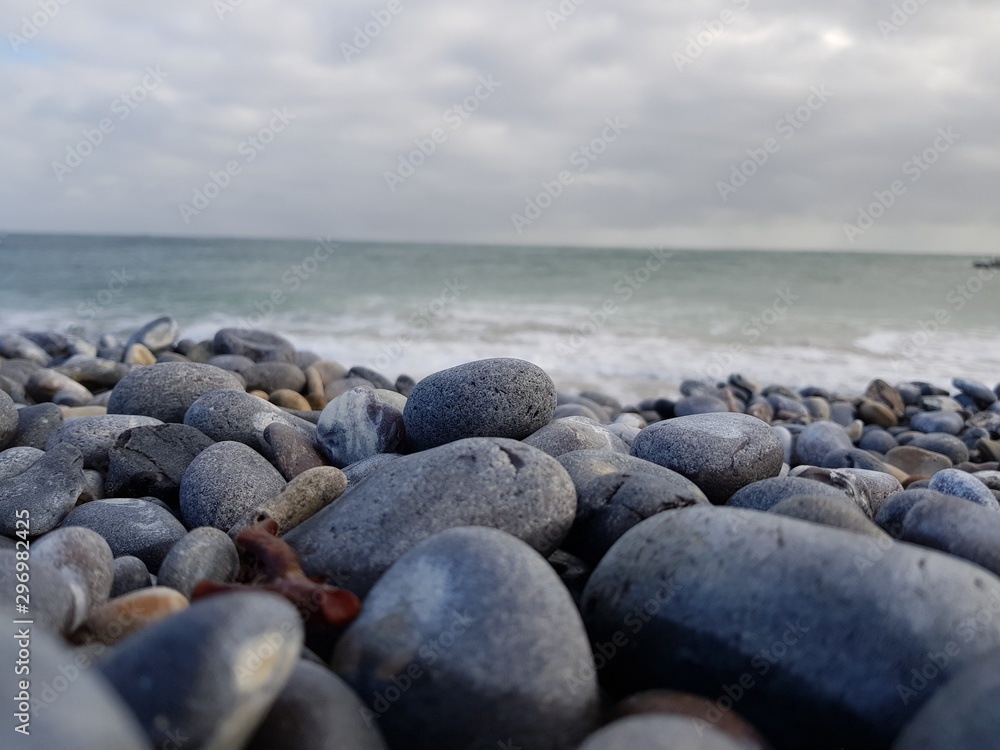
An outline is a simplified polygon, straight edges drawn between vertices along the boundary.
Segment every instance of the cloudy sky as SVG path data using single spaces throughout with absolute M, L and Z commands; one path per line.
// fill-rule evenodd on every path
M 179 234 L 541 244 L 955 251 L 991 254 L 1000 250 L 1000 45 L 1000 4 L 986 0 L 848 0 L 838 3 L 744 0 L 673 2 L 669 0 L 345 0 L 181 0 L 164 4 L 119 0 L 5 0 L 0 11 L 0 231 Z

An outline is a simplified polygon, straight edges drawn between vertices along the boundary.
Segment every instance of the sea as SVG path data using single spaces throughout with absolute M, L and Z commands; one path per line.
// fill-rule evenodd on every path
M 150 319 L 169 313 L 180 323 L 183 337 L 200 340 L 227 326 L 259 328 L 282 333 L 298 347 L 345 364 L 371 366 L 393 379 L 402 372 L 416 378 L 476 358 L 519 357 L 539 364 L 564 391 L 599 390 L 631 403 L 646 397 L 676 397 L 685 378 L 717 382 L 736 372 L 763 385 L 819 386 L 844 395 L 860 392 L 871 379 L 926 381 L 947 387 L 952 377 L 974 378 L 993 386 L 1000 380 L 1000 269 L 976 268 L 974 256 L 737 250 L 705 251 L 671 247 L 599 248 L 357 242 L 328 237 L 296 240 L 0 234 L 0 332 L 55 330 L 95 338 L 106 332 L 123 338 Z

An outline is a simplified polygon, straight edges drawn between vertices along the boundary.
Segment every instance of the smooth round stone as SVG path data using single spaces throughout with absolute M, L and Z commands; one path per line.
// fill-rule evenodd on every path
M 253 360 L 245 356 L 239 355 L 224 354 L 215 356 L 210 359 L 207 364 L 229 371 L 237 373 L 245 379 L 248 371 L 256 364 Z
M 865 431 L 858 445 L 860 449 L 868 451 L 875 451 L 883 454 L 887 452 L 898 445 L 896 439 L 887 431 L 880 429 L 873 429 Z
M 278 389 L 270 393 L 268 397 L 269 402 L 281 408 L 286 409 L 304 411 L 310 411 L 312 407 L 308 399 L 297 392 L 287 389 Z
M 171 347 L 177 340 L 179 336 L 179 326 L 176 320 L 170 316 L 161 316 L 144 325 L 134 333 L 125 344 L 126 349 L 135 344 L 141 344 L 155 355 Z
M 48 403 L 25 407 L 17 411 L 18 418 L 16 431 L 10 443 L 11 446 L 43 449 L 52 434 L 62 427 L 64 419 L 61 408 L 56 405 Z
M 796 463 L 817 466 L 821 466 L 824 458 L 830 452 L 839 449 L 850 449 L 854 447 L 843 426 L 831 421 L 820 421 L 809 425 L 800 433 L 796 441 L 795 452 Z
M 615 422 L 606 426 L 606 430 L 617 437 L 626 445 L 629 452 L 634 441 L 643 427 L 634 426 L 634 425 Z M 645 427 L 645 420 L 643 420 L 644 424 Z
M 144 499 L 122 498 L 97 500 L 78 506 L 67 515 L 62 524 L 63 528 L 78 526 L 89 529 L 101 535 L 107 542 L 115 557 L 132 556 L 139 558 L 154 575 L 172 546 L 187 533 L 186 529 L 169 511 Z
M 246 390 L 260 390 L 270 394 L 275 390 L 285 389 L 300 393 L 306 384 L 306 376 L 300 368 L 289 362 L 262 362 L 255 363 L 243 373 L 246 380 Z
M 918 403 L 921 395 L 921 390 L 919 386 L 913 383 L 905 382 L 895 384 L 896 388 L 905 406 L 913 406 Z
M 830 420 L 830 409 L 828 400 L 824 397 L 814 396 L 804 397 L 803 402 L 809 412 L 810 416 L 813 420 Z
M 875 379 L 868 386 L 864 394 L 867 399 L 885 406 L 896 417 L 902 417 L 904 414 L 905 403 L 902 395 L 899 390 L 883 380 L 879 379 Z
M 743 675 L 753 682 L 743 686 L 750 699 L 739 703 L 740 713 L 779 747 L 886 747 L 929 695 L 929 689 L 904 703 L 899 695 L 934 653 L 957 636 L 959 625 L 1000 604 L 1000 580 L 974 565 L 933 551 L 766 513 L 696 506 L 654 516 L 629 531 L 602 560 L 587 584 L 581 609 L 593 643 L 613 642 L 616 632 L 629 633 L 624 644 L 602 670 L 602 684 L 615 696 L 658 687 L 715 696 Z M 1000 644 L 1000 618 L 993 618 L 964 641 L 960 653 L 936 673 L 934 685 L 941 685 Z M 650 617 L 637 633 L 628 632 L 626 616 L 645 611 Z M 767 576 L 748 573 L 766 569 Z
M 160 425 L 133 428 L 123 432 L 109 452 L 109 463 L 105 491 L 114 497 L 156 497 L 174 505 L 178 503 L 180 482 L 191 461 L 204 450 L 215 443 L 197 429 L 181 424 L 170 423 Z
M 598 692 L 591 646 L 571 596 L 544 558 L 520 540 L 492 528 L 464 527 L 446 530 L 422 542 L 400 558 L 370 590 L 360 614 L 338 642 L 331 665 L 368 705 L 391 747 L 440 749 L 493 748 L 500 737 L 518 747 L 572 749 L 598 719 Z M 398 689 L 401 679 L 409 682 L 409 690 Z
M 632 455 L 666 467 L 692 480 L 714 504 L 723 504 L 739 489 L 758 480 L 777 475 L 781 469 L 783 454 L 781 443 L 768 425 L 753 417 L 735 413 L 716 413 L 681 417 L 653 424 L 641 431 L 633 443 Z
M 68 419 L 63 426 L 51 436 L 46 446 L 46 451 L 51 451 L 54 447 L 65 444 L 73 445 L 79 449 L 84 459 L 84 468 L 107 471 L 110 451 L 122 433 L 130 428 L 163 424 L 160 420 L 146 416 L 116 415 L 103 415 Z
M 405 397 L 395 392 L 361 387 L 349 390 L 330 401 L 323 410 L 317 424 L 317 437 L 327 457 L 334 467 L 342 468 L 376 454 L 396 452 L 405 437 L 403 413 L 406 403 Z
M 76 356 L 62 363 L 55 371 L 71 378 L 88 389 L 95 392 L 113 388 L 130 370 L 129 366 L 121 362 L 94 357 Z
M 114 575 L 110 598 L 112 599 L 152 585 L 151 577 L 148 569 L 143 561 L 136 557 L 126 555 L 114 558 Z
M 917 413 L 910 420 L 910 428 L 917 431 L 927 433 L 941 432 L 956 435 L 960 433 L 964 426 L 964 421 L 961 415 L 955 411 L 931 411 Z
M 767 393 L 767 400 L 773 411 L 774 419 L 786 420 L 790 421 L 795 420 L 806 422 L 810 420 L 809 410 L 799 397 L 794 397 L 777 392 Z
M 696 504 L 709 504 L 706 496 L 693 482 L 674 472 L 667 476 L 639 472 L 631 473 L 626 470 L 595 477 L 578 489 L 577 514 L 569 535 L 562 545 L 564 549 L 591 564 L 596 564 L 612 545 L 628 530 L 647 518 L 658 513 Z
M 131 414 L 152 417 L 162 422 L 183 423 L 185 414 L 192 404 L 205 394 L 217 390 L 232 390 L 243 391 L 243 384 L 229 372 L 206 364 L 166 362 L 144 367 L 135 367 L 114 387 L 108 405 L 108 414 Z
M 9 359 L 24 359 L 44 367 L 48 366 L 52 358 L 44 349 L 25 337 L 17 334 L 0 334 L 0 356 Z
M 892 750 L 980 750 L 995 746 L 1000 732 L 1000 717 L 996 710 L 1000 695 L 1000 651 L 994 651 L 963 671 L 935 692 L 892 744 Z M 950 650 L 938 655 L 938 659 L 950 659 L 955 648 L 960 648 L 960 640 L 954 639 L 949 642 Z
M 13 547 L 0 550 L 0 590 L 5 592 L 0 601 L 0 614 L 7 623 L 26 618 L 24 614 L 17 612 L 15 606 L 25 602 L 16 598 L 16 585 L 25 582 L 29 589 L 28 602 L 30 617 L 34 623 L 54 633 L 68 635 L 72 629 L 76 605 L 76 597 L 70 584 L 57 568 L 43 560 L 29 558 L 27 571 L 23 570 L 24 559 L 18 560 L 17 549 Z M 25 571 L 28 575 L 28 581 L 23 580 Z M 22 570 L 18 570 L 19 561 L 22 565 Z M 23 544 L 21 550 L 23 556 Z
M 345 377 L 333 381 L 324 388 L 323 397 L 328 402 L 345 393 L 352 389 L 361 387 L 375 390 L 378 387 L 372 382 L 360 377 Z
M 276 422 L 265 427 L 263 435 L 266 446 L 261 452 L 279 471 L 287 481 L 310 469 L 327 465 L 326 459 L 316 442 L 304 435 L 299 429 Z
M 714 396 L 706 394 L 697 394 L 682 398 L 675 403 L 675 415 L 679 417 L 700 414 L 720 412 L 728 412 L 729 408 L 726 402 Z
M 745 413 L 769 424 L 774 420 L 774 410 L 768 400 L 760 396 L 755 396 L 746 404 Z
M 242 748 L 283 688 L 299 658 L 303 641 L 303 627 L 296 609 L 284 599 L 269 593 L 243 592 L 213 596 L 144 629 L 120 643 L 98 668 L 125 701 L 156 748 L 166 748 L 180 730 L 192 747 Z
M 860 405 L 858 409 L 858 414 L 863 421 L 867 424 L 872 424 L 884 427 L 890 427 L 898 424 L 898 418 L 889 407 L 881 403 L 869 400 L 865 400 Z
M 676 750 L 680 748 L 687 750 L 747 750 L 747 746 L 721 731 L 706 721 L 699 721 L 691 717 L 671 714 L 648 714 L 624 718 L 607 725 L 587 738 L 578 750 Z
M 580 495 L 584 487 L 597 477 L 624 472 L 631 474 L 642 473 L 662 477 L 671 481 L 678 473 L 654 463 L 629 455 L 600 450 L 582 450 L 564 454 L 558 457 L 558 461 L 568 473 L 580 498 L 579 503 L 585 503 L 585 496 Z
M 411 393 L 417 382 L 410 376 L 405 374 L 400 374 L 397 378 L 394 384 L 394 389 L 398 392 L 406 397 Z
M 61 638 L 54 637 L 40 628 L 30 628 L 30 676 L 18 675 L 13 667 L 19 658 L 19 642 L 12 636 L 16 628 L 0 641 L 0 660 L 9 667 L 0 672 L 0 689 L 9 700 L 8 708 L 15 716 L 5 716 L 10 739 L 5 739 L 3 747 L 36 750 L 54 750 L 58 748 L 75 748 L 81 750 L 148 750 L 149 742 L 127 708 L 113 689 L 99 676 L 87 668 L 93 664 L 93 660 L 67 648 Z M 20 693 L 22 680 L 30 680 L 27 702 L 30 707 L 30 735 L 14 735 L 15 727 L 28 721 L 27 711 L 20 717 L 20 702 L 15 702 Z
M 926 498 L 915 504 L 903 518 L 900 540 L 940 550 L 975 563 L 1000 576 L 1000 515 L 961 498 L 947 495 L 943 497 Z
M 324 666 L 301 659 L 296 665 L 286 685 L 275 701 L 263 722 L 257 729 L 244 750 L 272 750 L 277 747 L 286 750 L 388 750 L 376 723 L 366 716 L 370 713 L 354 692 L 341 678 Z
M 994 511 L 1000 511 L 1000 505 L 988 487 L 974 476 L 958 469 L 944 469 L 933 475 L 928 486 L 930 489 L 965 499 Z
M 912 488 L 895 494 L 886 501 L 878 512 L 874 520 L 877 525 L 895 538 L 901 537 L 903 530 L 903 522 L 910 509 L 923 500 L 929 498 L 947 498 L 951 496 L 924 488 Z
M 793 452 L 794 440 L 790 431 L 784 426 L 776 425 L 771 428 L 774 433 L 781 443 L 783 454 L 783 462 L 787 464 L 791 463 Z
M 853 448 L 836 448 L 825 455 L 818 465 L 821 468 L 843 469 L 848 468 L 876 471 L 884 471 L 884 463 L 867 451 L 851 447 Z
M 849 506 L 855 505 L 849 496 L 841 489 L 815 480 L 802 477 L 789 477 L 772 477 L 749 484 L 738 491 L 727 501 L 730 507 L 750 509 L 760 511 L 768 511 L 776 505 L 786 499 L 799 496 L 828 496 Z
M 877 526 L 856 506 L 839 498 L 835 498 L 828 495 L 797 495 L 783 500 L 772 506 L 768 512 L 788 517 L 847 530 L 877 538 L 887 538 L 886 533 Z
M 126 346 L 122 359 L 123 362 L 130 365 L 145 366 L 150 366 L 157 363 L 157 357 L 146 347 L 140 343 L 134 343 Z
M 625 454 L 629 454 L 629 446 L 623 441 L 607 429 L 598 424 L 589 422 L 580 417 L 569 417 L 552 421 L 524 439 L 524 443 L 533 446 L 554 457 L 578 450 L 604 450 Z
M 414 388 L 407 400 L 403 414 L 408 442 L 414 450 L 421 451 L 465 438 L 478 437 L 496 437 L 522 440 L 550 422 L 556 406 L 556 391 L 551 379 L 541 368 L 525 360 L 506 358 L 474 361 L 435 373 L 421 380 Z
M 0 450 L 2 450 L 12 443 L 18 428 L 18 411 L 15 406 L 12 398 L 6 393 L 0 390 Z
M 12 447 L 0 453 L 0 482 L 14 477 L 30 468 L 33 464 L 45 455 L 44 451 L 36 448 L 26 447 Z
M 961 402 L 947 395 L 943 392 L 922 396 L 918 405 L 926 411 L 955 412 L 959 412 L 966 408 Z M 938 431 L 936 430 L 927 430 L 930 431 Z
M 15 536 L 16 532 L 25 527 L 17 523 L 20 513 L 27 510 L 30 520 L 29 534 L 33 537 L 47 532 L 56 527 L 75 505 L 85 486 L 83 471 L 84 458 L 74 445 L 64 444 L 50 449 L 27 468 L 14 476 L 0 482 L 0 534 Z
M 913 438 L 907 445 L 932 451 L 947 456 L 953 464 L 958 464 L 969 460 L 969 448 L 958 438 L 946 433 L 930 433 L 919 435 Z
M 160 586 L 154 586 L 127 593 L 93 609 L 74 635 L 74 641 L 82 643 L 98 643 L 110 646 L 169 616 L 189 608 L 188 599 L 175 590 Z
M 234 538 L 243 530 L 257 523 L 270 519 L 278 523 L 278 534 L 283 535 L 288 531 L 308 519 L 340 497 L 346 489 L 348 484 L 347 478 L 341 470 L 330 466 L 324 466 L 307 470 L 290 481 L 281 493 L 251 510 L 229 530 L 229 535 Z
M 92 392 L 68 376 L 50 369 L 42 369 L 32 374 L 25 386 L 26 393 L 37 402 L 53 402 L 68 406 L 80 406 L 88 404 L 94 396 Z
M 952 385 L 963 393 L 971 398 L 981 409 L 985 409 L 998 400 L 996 393 L 983 383 L 979 381 L 969 379 L 953 378 Z
M 290 414 L 267 401 L 240 390 L 219 390 L 206 394 L 193 403 L 185 415 L 184 424 L 196 428 L 215 441 L 234 441 L 243 443 L 260 452 L 266 452 L 267 448 L 264 432 L 269 425 L 279 423 L 296 429 L 308 439 L 315 440 L 316 426 L 305 420 Z
M 384 571 L 409 549 L 433 534 L 457 526 L 477 525 L 498 528 L 522 539 L 544 555 L 553 552 L 568 534 L 577 509 L 576 493 L 569 476 L 554 458 L 521 442 L 499 438 L 470 438 L 393 460 L 347 491 L 340 499 L 288 533 L 284 538 L 300 555 L 303 569 L 309 576 L 325 575 L 362 597 Z
M 160 568 L 157 584 L 175 589 L 189 598 L 197 584 L 203 580 L 225 583 L 233 581 L 238 573 L 240 564 L 239 555 L 233 540 L 225 533 L 213 527 L 200 527 L 194 529 L 173 546 Z
M 886 462 L 902 470 L 911 476 L 931 476 L 939 471 L 952 467 L 952 462 L 948 457 L 938 453 L 914 446 L 902 445 L 887 452 L 885 456 Z
M 401 457 L 400 454 L 377 454 L 343 468 L 343 471 L 348 481 L 348 488 L 352 487 L 370 476 L 382 467 L 392 461 Z
M 273 466 L 257 452 L 241 443 L 224 441 L 208 447 L 193 459 L 182 477 L 179 495 L 181 517 L 186 527 L 190 529 L 201 526 L 211 526 L 226 532 L 245 514 L 279 494 L 286 487 L 286 482 Z
M 252 329 L 225 328 L 218 331 L 214 338 L 214 350 L 216 354 L 229 354 L 242 355 L 256 362 L 294 362 L 295 348 L 288 340 L 277 334 L 267 331 Z
M 97 533 L 83 527 L 67 527 L 53 530 L 31 544 L 32 565 L 37 561 L 50 565 L 59 571 L 70 586 L 74 597 L 73 629 L 86 618 L 90 610 L 108 600 L 114 577 L 114 556 L 107 542 Z

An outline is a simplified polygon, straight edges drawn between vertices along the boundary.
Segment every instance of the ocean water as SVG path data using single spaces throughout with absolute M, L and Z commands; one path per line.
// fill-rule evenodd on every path
M 361 243 L 332 240 L 269 240 L 37 235 L 0 235 L 0 332 L 51 329 L 93 337 L 104 331 L 124 336 L 156 315 L 171 314 L 180 321 L 183 336 L 200 340 L 223 326 L 261 327 L 283 333 L 297 345 L 348 365 L 365 364 L 393 377 L 402 372 L 417 377 L 475 358 L 515 355 L 543 366 L 563 389 L 597 388 L 625 399 L 675 395 L 682 378 L 717 380 L 737 371 L 764 384 L 816 385 L 843 392 L 858 392 L 871 378 L 928 380 L 945 386 L 952 376 L 972 377 L 994 386 L 1000 377 L 1000 272 L 975 269 L 969 256 L 729 251 Z

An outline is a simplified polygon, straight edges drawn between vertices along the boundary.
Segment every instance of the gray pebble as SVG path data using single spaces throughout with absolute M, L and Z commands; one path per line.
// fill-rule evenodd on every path
M 300 394 L 306 385 L 306 377 L 303 371 L 296 365 L 288 362 L 256 362 L 242 373 L 246 381 L 246 390 L 260 390 L 269 394 L 280 389 L 288 389 Z
M 94 357 L 78 355 L 67 360 L 54 369 L 58 372 L 71 378 L 90 390 L 95 392 L 114 388 L 116 384 L 129 373 L 130 366 L 120 362 Z
M 590 422 L 581 417 L 568 417 L 554 420 L 525 438 L 523 442 L 537 448 L 554 457 L 558 457 L 566 453 L 581 450 L 602 450 L 625 454 L 629 453 L 630 447 L 623 441 L 609 430 L 596 423 Z
M 981 409 L 985 409 L 998 400 L 996 393 L 983 383 L 972 379 L 966 379 L 954 378 L 952 381 L 953 386 L 971 398 Z
M 29 467 L 16 475 L 0 482 L 0 533 L 12 537 L 17 529 L 16 514 L 26 510 L 30 516 L 31 537 L 43 534 L 55 528 L 75 505 L 84 488 L 83 457 L 74 445 L 59 445 L 49 450 Z
M 114 598 L 152 585 L 150 573 L 144 562 L 136 557 L 126 555 L 115 558 L 114 563 L 114 575 L 110 598 Z
M 768 425 L 753 417 L 735 413 L 716 413 L 681 417 L 653 424 L 641 431 L 633 443 L 631 454 L 672 469 L 695 482 L 713 504 L 724 504 L 737 490 L 753 482 L 776 475 L 781 469 L 783 453 L 781 443 Z
M 44 367 L 48 366 L 52 358 L 43 348 L 23 336 L 16 334 L 0 334 L 0 356 L 9 359 L 24 359 Z
M 841 489 L 803 477 L 771 477 L 747 485 L 734 494 L 729 500 L 728 505 L 737 508 L 743 508 L 766 512 L 785 499 L 800 496 L 828 496 L 849 505 L 854 504 Z
M 45 455 L 44 451 L 36 448 L 28 447 L 12 447 L 0 453 L 0 483 L 23 472 Z
M 394 561 L 422 540 L 449 527 L 471 525 L 490 526 L 511 533 L 546 555 L 556 549 L 568 533 L 576 512 L 576 493 L 568 474 L 553 457 L 520 442 L 501 438 L 470 438 L 389 462 L 365 480 L 348 490 L 339 500 L 288 533 L 284 538 L 300 555 L 303 568 L 308 575 L 326 575 L 338 585 L 362 596 Z
M 1000 511 L 1000 505 L 985 484 L 967 472 L 956 469 L 943 469 L 932 476 L 928 487 L 933 490 L 963 498 L 994 511 Z
M 32 563 L 43 562 L 57 569 L 71 587 L 74 599 L 73 629 L 82 623 L 91 609 L 108 601 L 114 578 L 114 556 L 107 542 L 97 533 L 80 526 L 55 529 L 31 544 Z
M 521 440 L 550 422 L 556 406 L 555 386 L 543 370 L 532 363 L 517 359 L 499 358 L 475 361 L 435 373 L 421 380 L 415 387 L 406 402 L 404 417 L 407 439 L 415 450 L 424 450 L 464 438 L 477 437 L 499 437 Z
M 316 441 L 305 435 L 302 431 L 278 422 L 266 426 L 263 435 L 266 446 L 260 451 L 279 471 L 286 480 L 290 480 L 309 469 L 327 465 L 326 458 Z
M 901 540 L 939 550 L 970 561 L 987 569 L 996 575 L 1000 575 L 1000 515 L 959 497 L 947 496 L 926 498 L 915 504 L 903 518 Z
M 386 390 L 376 390 L 369 388 L 354 388 L 332 399 L 322 411 L 317 426 L 317 437 L 326 455 L 334 467 L 342 468 L 376 454 L 396 452 L 405 437 L 403 412 L 407 400 L 400 394 Z
M 197 584 L 203 580 L 225 583 L 233 581 L 238 573 L 240 564 L 238 552 L 232 539 L 221 530 L 211 527 L 200 527 L 194 529 L 181 539 L 173 546 L 160 567 L 157 584 L 175 589 L 189 598 Z
M 88 389 L 71 378 L 52 369 L 42 369 L 32 374 L 25 386 L 26 393 L 37 402 L 52 402 L 67 406 L 81 406 L 89 404 L 93 397 L 93 393 Z
M 578 750 L 660 750 L 753 750 L 753 748 L 726 734 L 708 722 L 676 714 L 646 714 L 626 718 L 610 723 L 588 737 Z
M 205 449 L 214 444 L 212 440 L 195 428 L 180 424 L 170 423 L 145 427 L 138 427 L 127 430 L 120 435 L 109 452 L 109 463 L 107 475 L 106 491 L 114 497 L 156 497 L 176 506 L 179 500 L 180 481 L 192 460 Z
M 166 362 L 143 367 L 135 367 L 114 387 L 108 405 L 108 414 L 128 414 L 152 417 L 162 422 L 182 423 L 186 413 L 193 403 L 207 393 L 219 390 L 230 390 L 243 391 L 243 385 L 233 374 L 207 364 Z
M 454 749 L 495 748 L 499 738 L 519 747 L 571 750 L 596 723 L 598 711 L 596 672 L 588 638 L 571 596 L 546 561 L 522 541 L 495 529 L 463 527 L 437 533 L 402 556 L 369 592 L 361 613 L 338 643 L 332 665 L 375 714 L 390 747 Z
M 800 433 L 797 439 L 795 449 L 795 463 L 817 466 L 821 466 L 825 456 L 832 451 L 838 449 L 850 449 L 854 447 L 843 426 L 831 421 L 820 421 L 809 425 Z
M 921 412 L 910 418 L 910 429 L 925 433 L 943 432 L 953 435 L 959 434 L 964 426 L 964 421 L 961 415 L 955 411 L 932 411 L 928 412 Z
M 294 362 L 295 348 L 288 340 L 277 334 L 267 331 L 251 329 L 224 328 L 218 331 L 214 338 L 214 354 L 229 354 L 242 355 L 256 362 Z
M 769 512 L 793 518 L 847 530 L 877 538 L 883 538 L 888 535 L 876 525 L 853 503 L 827 495 L 798 495 L 782 500 L 770 508 Z
M 130 428 L 162 424 L 160 420 L 145 416 L 115 415 L 101 415 L 103 416 L 80 417 L 67 420 L 62 427 L 51 436 L 46 445 L 46 450 L 50 451 L 57 446 L 67 444 L 77 447 L 83 455 L 85 468 L 107 471 L 110 451 L 121 434 Z
M 721 412 L 728 412 L 729 408 L 726 402 L 712 395 L 706 394 L 696 394 L 679 399 L 675 404 L 675 414 L 677 417 L 688 416 L 694 414 L 699 414 Z
M 184 418 L 184 424 L 198 429 L 213 440 L 241 442 L 260 452 L 265 452 L 268 447 L 263 433 L 270 424 L 279 423 L 296 429 L 306 437 L 314 441 L 316 437 L 316 425 L 288 413 L 278 407 L 241 390 L 218 390 L 204 395 L 192 404 Z
M 158 354 L 170 348 L 177 340 L 179 336 L 179 326 L 176 320 L 170 316 L 162 316 L 145 324 L 132 335 L 125 344 L 126 349 L 135 344 L 141 344 L 154 354 Z
M 17 429 L 11 442 L 11 446 L 19 446 L 43 449 L 51 435 L 61 427 L 64 421 L 62 411 L 56 404 L 45 403 L 18 409 L 18 420 Z
M 937 432 L 918 435 L 911 440 L 907 445 L 939 453 L 948 457 L 955 465 L 969 460 L 969 449 L 963 441 L 956 437 L 946 433 Z
M 286 482 L 272 465 L 258 453 L 242 443 L 223 441 L 210 446 L 193 459 L 181 480 L 179 497 L 182 520 L 187 528 L 192 529 L 199 526 L 210 526 L 227 531 L 246 513 L 277 495 L 285 488 Z
M 881 429 L 865 430 L 858 447 L 867 451 L 875 451 L 883 454 L 887 452 L 898 445 L 896 440 L 888 431 Z

